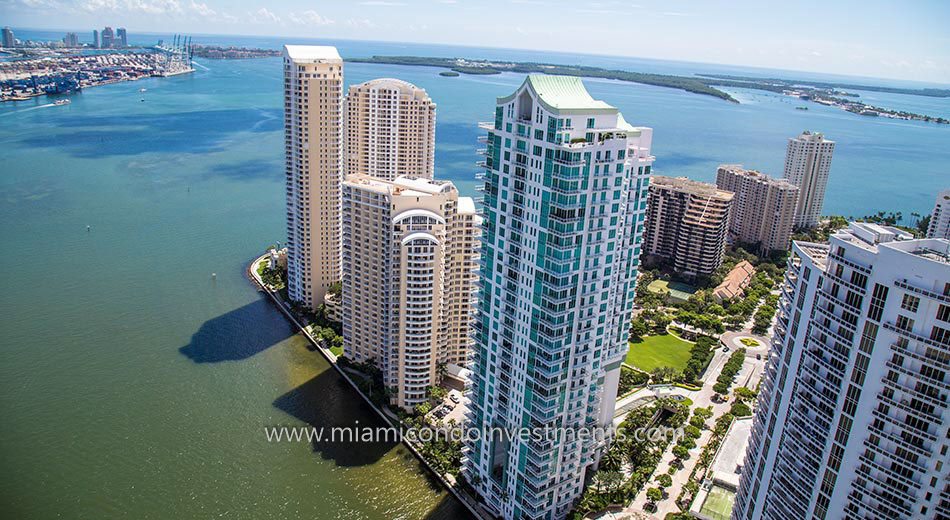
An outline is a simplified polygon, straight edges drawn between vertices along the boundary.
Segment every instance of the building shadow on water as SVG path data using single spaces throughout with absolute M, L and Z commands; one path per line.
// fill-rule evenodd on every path
M 360 440 L 358 435 L 367 429 L 384 428 L 385 424 L 365 402 L 334 369 L 328 368 L 301 385 L 277 398 L 272 404 L 278 409 L 310 426 L 321 428 L 324 433 L 323 439 L 314 439 L 311 444 L 314 452 L 342 467 L 350 467 L 374 464 L 397 445 L 393 434 L 387 439 Z M 335 436 L 331 435 L 334 428 L 340 429 Z
M 262 295 L 256 301 L 207 321 L 193 334 L 189 343 L 179 349 L 180 353 L 197 363 L 211 363 L 240 360 L 251 357 L 294 335 L 294 331 L 284 317 L 274 309 L 270 301 Z
M 393 440 L 391 435 L 388 441 L 372 440 L 360 440 L 342 436 L 331 438 L 331 430 L 335 428 L 358 432 L 368 429 L 387 428 L 386 424 L 350 385 L 332 368 L 327 368 L 311 379 L 279 397 L 273 402 L 273 406 L 309 426 L 322 429 L 323 439 L 311 441 L 313 453 L 342 467 L 354 467 L 375 464 L 391 453 L 411 466 L 416 466 L 431 491 L 444 493 L 438 504 L 423 517 L 432 520 L 467 519 L 473 518 L 467 509 L 453 496 L 447 493 L 440 481 L 420 463 L 406 446 Z

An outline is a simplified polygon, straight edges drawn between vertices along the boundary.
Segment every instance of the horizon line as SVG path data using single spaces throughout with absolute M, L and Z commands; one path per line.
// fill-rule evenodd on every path
M 188 33 L 188 36 L 206 36 L 219 37 L 223 36 L 242 37 L 250 37 L 293 40 L 298 39 L 322 41 L 337 41 L 371 43 L 426 45 L 480 49 L 527 51 L 545 54 L 556 54 L 570 56 L 584 56 L 631 59 L 664 62 L 732 67 L 739 67 L 753 70 L 811 74 L 842 78 L 885 81 L 901 81 L 909 84 L 926 85 L 928 89 L 937 86 L 950 89 L 950 82 L 921 81 L 902 77 L 865 76 L 799 69 L 774 68 L 733 63 L 699 61 L 686 59 L 653 58 L 641 56 L 560 51 L 523 47 L 512 47 L 433 42 L 393 40 L 360 39 L 339 37 L 325 38 L 310 36 L 287 36 L 266 34 L 212 33 Z M 81 32 L 90 33 L 98 28 L 87 29 L 82 31 L 74 29 L 29 27 L 23 26 L 18 30 L 46 31 Z M 186 33 L 176 31 L 134 31 L 139 34 L 163 36 Z M 791 80 L 804 78 L 774 77 L 773 79 Z M 421 56 L 419 57 L 433 57 L 450 58 L 450 56 Z M 17 27 L 6 25 L 16 32 Z M 455 58 L 461 58 L 464 56 L 451 56 Z M 671 76 L 678 74 L 664 73 Z M 889 85 L 872 85 L 884 87 Z M 700 73 L 692 72 L 693 76 Z

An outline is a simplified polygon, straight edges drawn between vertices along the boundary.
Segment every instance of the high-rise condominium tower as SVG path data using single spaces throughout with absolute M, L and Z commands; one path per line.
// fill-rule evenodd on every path
M 830 244 L 794 243 L 780 302 L 779 314 L 733 514 L 733 519 L 791 519 L 950 518 L 950 482 L 948 478 L 948 394 L 950 390 L 950 241 L 931 239 L 915 240 L 901 230 L 872 224 L 855 223 L 831 237 Z
M 127 32 L 125 28 L 120 27 L 116 29 L 115 38 L 116 36 L 116 46 L 125 48 L 124 47 L 128 47 Z
M 365 174 L 387 180 L 403 175 L 433 179 L 434 166 L 436 106 L 424 90 L 402 80 L 386 78 L 351 86 L 346 101 L 346 171 L 350 174 Z
M 108 26 L 103 29 L 100 36 L 101 42 L 101 48 L 113 48 L 115 43 L 114 40 L 114 33 L 112 28 Z
M 341 279 L 340 262 L 342 155 L 342 109 L 343 61 L 334 47 L 288 45 L 284 47 L 284 79 L 286 191 L 287 201 L 288 292 L 290 299 L 314 309 L 322 303 L 327 289 Z
M 613 415 L 621 364 L 625 355 L 639 253 L 639 241 L 650 169 L 654 159 L 650 154 L 652 129 L 630 127 L 615 107 L 591 98 L 579 78 L 531 74 L 513 94 L 498 99 L 493 122 L 481 124 L 488 132 L 480 297 L 472 380 L 470 426 L 479 430 L 506 428 L 513 436 L 482 436 L 466 444 L 463 466 L 465 475 L 493 511 L 505 518 L 563 518 L 583 489 L 585 475 L 603 447 L 602 439 L 567 436 L 558 441 L 518 436 L 518 428 L 593 428 L 609 424 Z
M 835 142 L 825 139 L 822 134 L 805 131 L 801 135 L 789 139 L 785 162 L 784 178 L 800 188 L 795 221 L 795 226 L 801 228 L 811 228 L 818 225 L 822 210 L 826 187 L 828 180 Z
M 653 258 L 664 260 L 677 271 L 689 275 L 710 275 L 722 264 L 734 194 L 720 189 L 713 185 L 684 178 L 654 176 L 650 182 L 644 238 L 644 253 Z
M 937 196 L 934 209 L 932 213 L 927 235 L 928 238 L 941 238 L 950 239 L 950 189 L 939 192 Z
M 2 30 L 2 46 L 8 48 L 12 48 L 16 46 L 16 41 L 13 30 L 9 27 L 4 27 Z
M 774 250 L 787 251 L 790 243 L 799 191 L 798 187 L 785 180 L 774 179 L 757 171 L 744 169 L 741 165 L 721 165 L 717 172 L 717 187 L 735 194 L 730 212 L 729 231 L 735 241 L 757 246 L 760 254 L 765 255 Z
M 472 341 L 470 333 L 476 277 L 478 242 L 481 220 L 476 214 L 473 199 L 460 196 L 452 183 L 412 177 L 398 177 L 391 182 L 365 175 L 349 175 L 343 185 L 343 307 L 344 352 L 347 358 L 359 362 L 373 360 L 382 371 L 385 383 L 393 392 L 393 403 L 408 409 L 427 400 L 427 389 L 439 383 L 440 364 L 465 365 Z

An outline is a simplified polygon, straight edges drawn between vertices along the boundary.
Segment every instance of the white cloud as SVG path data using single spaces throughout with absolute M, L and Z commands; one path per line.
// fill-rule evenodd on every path
M 376 26 L 371 20 L 367 19 L 349 19 L 345 22 L 348 27 L 359 28 L 371 28 Z
M 211 8 L 205 3 L 198 3 L 194 1 L 196 0 L 191 0 L 190 9 L 197 14 L 201 16 L 209 18 L 213 18 L 217 15 L 216 11 Z
M 290 13 L 288 17 L 291 22 L 300 25 L 317 25 L 322 26 L 334 24 L 335 21 L 327 18 L 312 10 L 306 10 L 300 14 Z
M 403 6 L 407 5 L 403 2 L 384 0 L 368 0 L 360 2 L 360 5 L 371 6 L 382 6 L 386 7 L 393 6 Z
M 179 0 L 83 0 L 78 5 L 80 9 L 88 12 L 111 11 L 117 12 L 121 11 L 133 13 L 140 13 L 156 15 L 161 14 L 181 14 L 183 11 Z
M 263 6 L 255 12 L 250 12 L 248 13 L 251 23 L 281 23 L 281 18 Z

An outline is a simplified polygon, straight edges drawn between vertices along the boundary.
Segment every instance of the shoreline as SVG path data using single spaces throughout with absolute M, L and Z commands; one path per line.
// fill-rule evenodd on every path
M 260 291 L 263 291 L 281 312 L 330 364 L 336 371 L 379 417 L 389 426 L 400 428 L 404 426 L 400 421 L 389 416 L 386 411 L 378 407 L 359 387 L 338 363 L 338 357 L 327 348 L 323 347 L 297 319 L 287 305 L 278 295 L 265 284 L 257 272 L 257 268 L 261 261 L 267 258 L 267 253 L 255 258 L 246 269 L 246 273 Z M 440 474 L 432 467 L 415 446 L 403 438 L 400 443 L 408 448 L 425 469 L 439 481 L 442 486 L 472 514 L 474 518 L 479 520 L 491 518 L 485 512 L 481 511 L 479 505 L 470 501 L 456 485 L 454 478 L 450 481 L 450 476 Z

